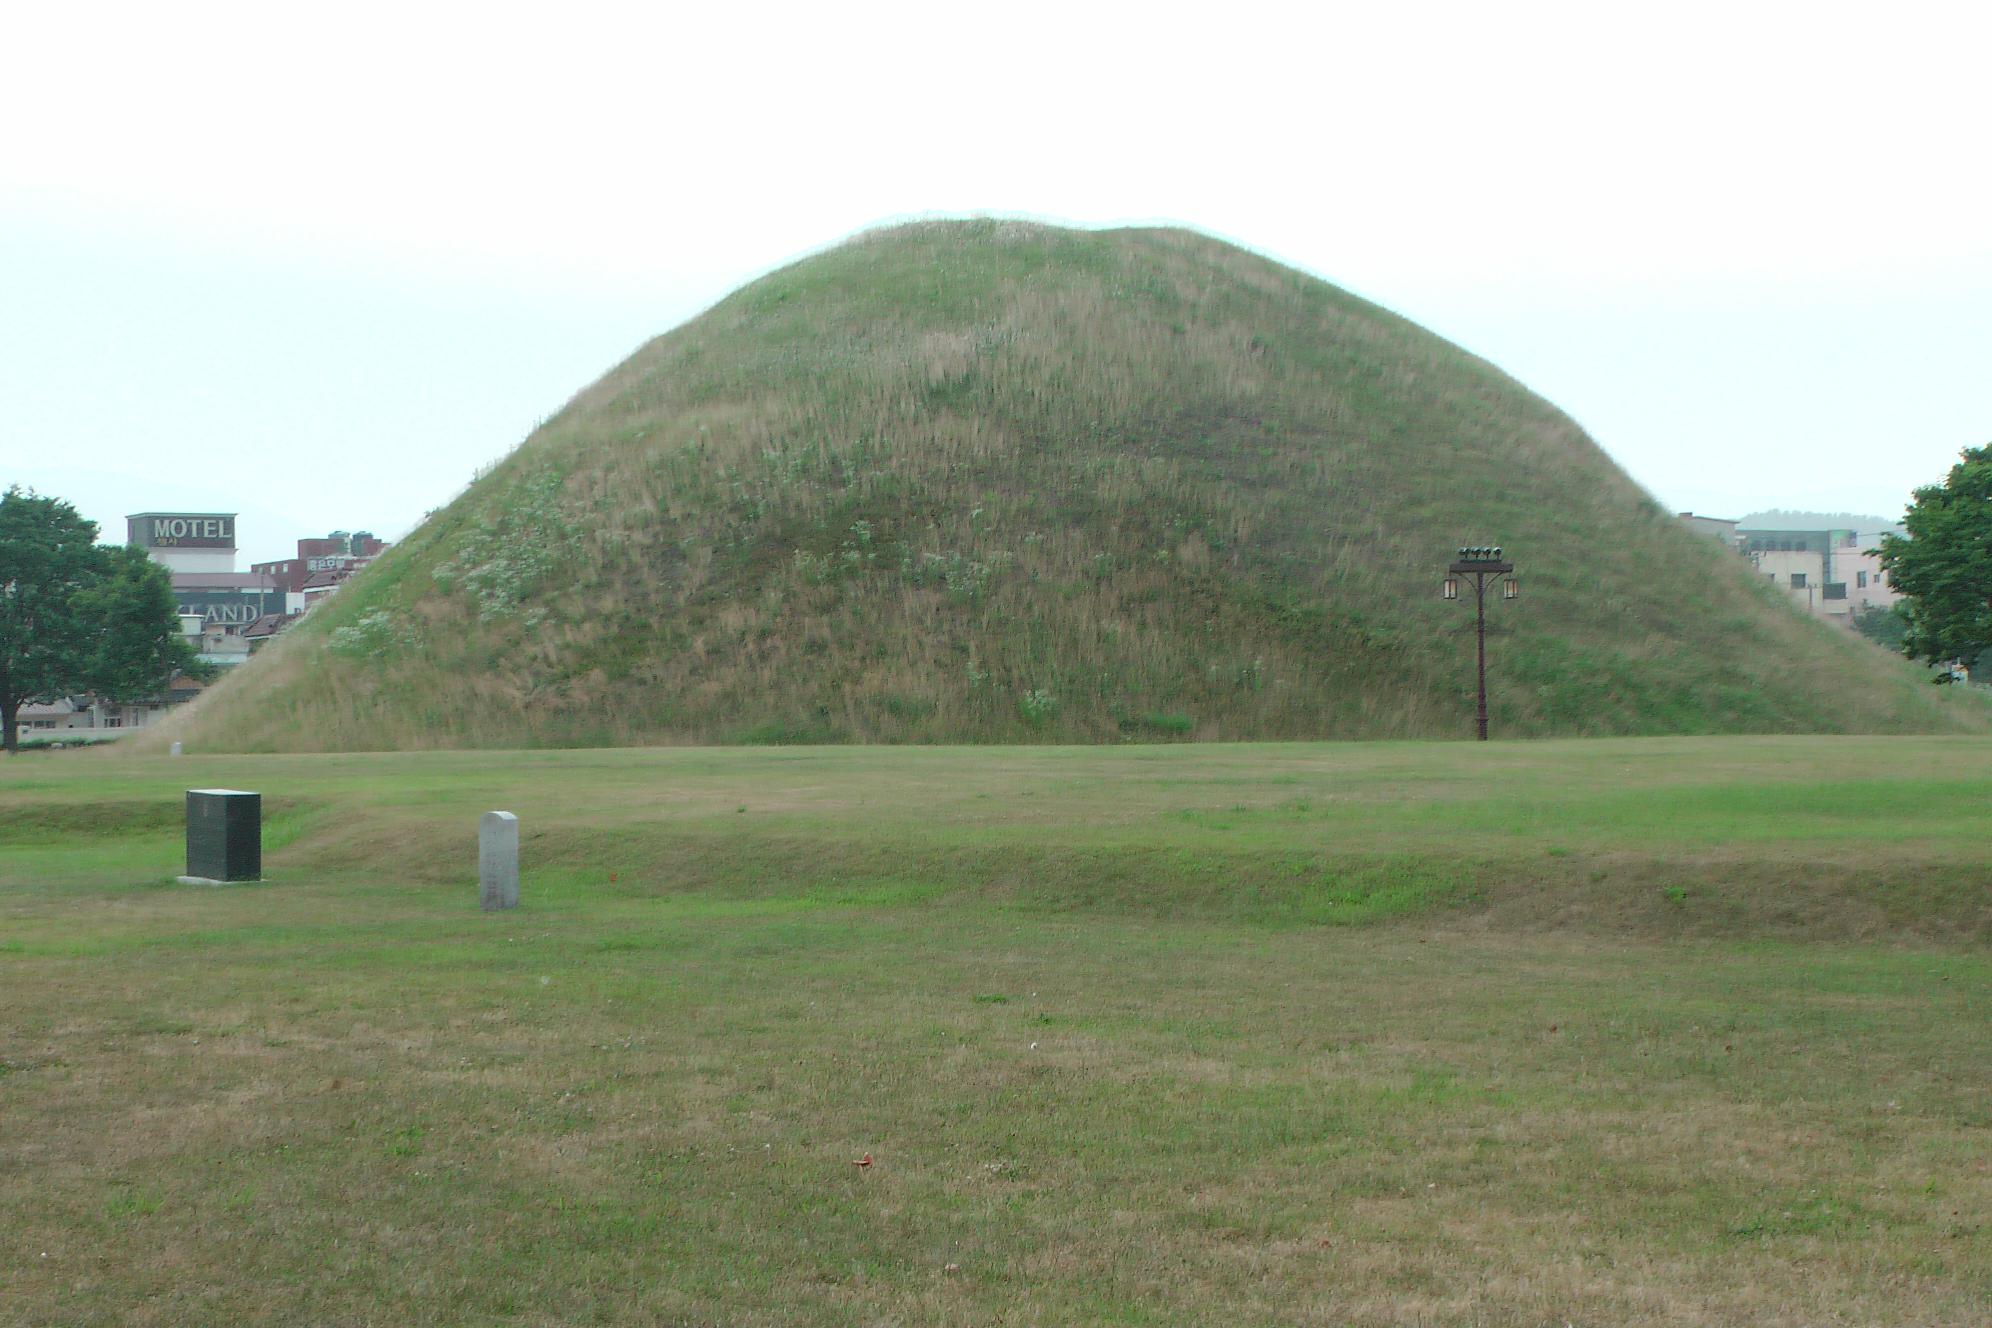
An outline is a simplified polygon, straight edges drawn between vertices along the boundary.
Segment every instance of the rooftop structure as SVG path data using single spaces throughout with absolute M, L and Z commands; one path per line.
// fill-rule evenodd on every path
M 234 570 L 236 551 L 236 513 L 146 512 L 128 515 L 127 544 L 145 549 L 150 556 L 176 574 L 226 572 Z

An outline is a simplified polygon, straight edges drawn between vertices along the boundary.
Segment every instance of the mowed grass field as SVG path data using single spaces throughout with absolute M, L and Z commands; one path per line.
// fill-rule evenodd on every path
M 1992 1318 L 1992 742 L 1833 738 L 1009 749 L 701 749 L 275 757 L 36 755 L 0 763 L 0 1324 L 1981 1324 Z M 182 789 L 255 788 L 267 799 L 266 884 L 180 887 Z M 489 917 L 476 911 L 475 817 L 497 807 L 523 818 L 523 907 Z

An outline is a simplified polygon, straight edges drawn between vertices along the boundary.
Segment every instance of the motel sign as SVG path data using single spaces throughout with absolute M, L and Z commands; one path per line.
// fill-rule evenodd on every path
M 128 517 L 128 543 L 145 548 L 167 548 L 233 550 L 236 546 L 235 513 L 142 513 Z

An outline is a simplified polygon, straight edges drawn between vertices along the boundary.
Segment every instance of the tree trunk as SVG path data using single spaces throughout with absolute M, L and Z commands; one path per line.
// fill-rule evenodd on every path
M 18 751 L 17 717 L 21 701 L 6 692 L 0 690 L 0 736 L 4 736 L 4 749 L 9 755 Z

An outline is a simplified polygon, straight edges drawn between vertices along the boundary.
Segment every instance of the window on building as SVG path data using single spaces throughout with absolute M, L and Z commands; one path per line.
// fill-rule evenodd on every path
M 1847 596 L 1847 588 L 1846 583 L 1829 583 L 1822 583 L 1821 590 L 1823 600 L 1845 600 Z
M 1857 577 L 1856 584 L 1857 588 L 1865 588 L 1868 584 L 1868 573 L 1865 571 L 1857 571 Z
M 1808 551 L 1809 546 L 1807 541 L 1797 541 L 1795 545 L 1796 551 L 1803 552 Z
M 1807 585 L 1807 573 L 1794 573 L 1790 574 L 1790 585 L 1794 588 L 1805 588 Z

